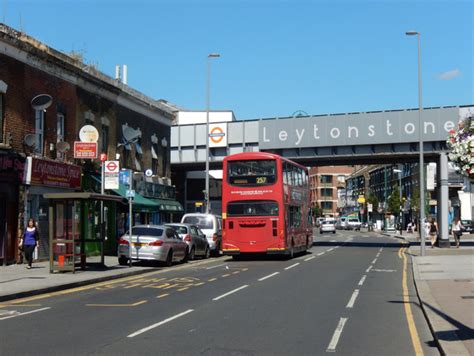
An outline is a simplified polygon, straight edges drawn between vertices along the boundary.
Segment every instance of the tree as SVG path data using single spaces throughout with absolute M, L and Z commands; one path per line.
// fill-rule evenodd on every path
M 414 214 L 418 216 L 420 208 L 420 191 L 419 187 L 415 187 L 411 196 L 410 201 L 410 203 L 411 209 L 416 213 Z M 425 215 L 429 210 L 429 198 L 428 200 L 427 192 L 425 192 Z
M 395 185 L 393 189 L 392 193 L 388 199 L 388 206 L 387 210 L 393 214 L 395 215 L 399 215 L 400 211 L 400 201 L 399 186 Z
M 379 201 L 377 197 L 374 192 L 370 191 L 368 194 L 367 201 L 368 203 L 372 204 L 372 205 L 375 212 L 376 210 L 379 205 Z
M 317 217 L 323 216 L 322 215 L 322 210 L 319 205 L 320 204 L 316 203 L 312 206 L 312 216 L 316 218 Z

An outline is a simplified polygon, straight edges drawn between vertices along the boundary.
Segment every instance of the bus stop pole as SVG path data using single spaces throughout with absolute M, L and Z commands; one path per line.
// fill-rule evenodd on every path
M 100 202 L 100 231 L 101 239 L 100 243 L 101 247 L 101 262 L 100 262 L 102 266 L 105 266 L 104 248 L 105 244 L 105 240 L 104 211 L 104 203 L 102 199 Z M 105 194 L 104 176 L 105 172 L 105 163 L 106 162 L 102 161 L 101 168 L 101 195 Z

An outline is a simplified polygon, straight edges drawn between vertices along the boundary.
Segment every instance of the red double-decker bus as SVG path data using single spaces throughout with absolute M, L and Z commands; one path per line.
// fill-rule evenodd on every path
M 263 152 L 251 152 L 231 155 L 225 158 L 223 164 L 222 207 L 223 227 L 222 248 L 223 254 L 237 256 L 250 253 L 285 254 L 292 257 L 295 253 L 305 251 L 311 247 L 313 239 L 311 220 L 309 179 L 308 170 L 303 166 L 277 155 Z

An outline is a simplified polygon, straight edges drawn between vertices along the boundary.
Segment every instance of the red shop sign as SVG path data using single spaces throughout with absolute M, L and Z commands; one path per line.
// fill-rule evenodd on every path
M 31 157 L 27 157 L 27 171 L 26 184 L 41 185 L 52 187 L 72 189 L 81 189 L 81 178 L 82 168 L 79 166 L 57 162 L 44 160 Z
M 97 142 L 85 142 L 75 141 L 74 144 L 74 158 L 79 159 L 96 159 L 98 155 L 97 144 Z

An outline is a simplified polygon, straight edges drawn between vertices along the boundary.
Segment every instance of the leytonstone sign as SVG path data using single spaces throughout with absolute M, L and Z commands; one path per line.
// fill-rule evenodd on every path
M 408 110 L 406 111 L 391 111 L 320 116 L 259 121 L 259 149 L 281 149 L 311 147 L 359 145 L 403 143 L 419 142 L 419 115 L 418 110 Z M 454 128 L 459 119 L 459 108 L 440 108 L 436 110 L 422 110 L 423 128 L 423 142 L 445 141 L 450 130 Z

